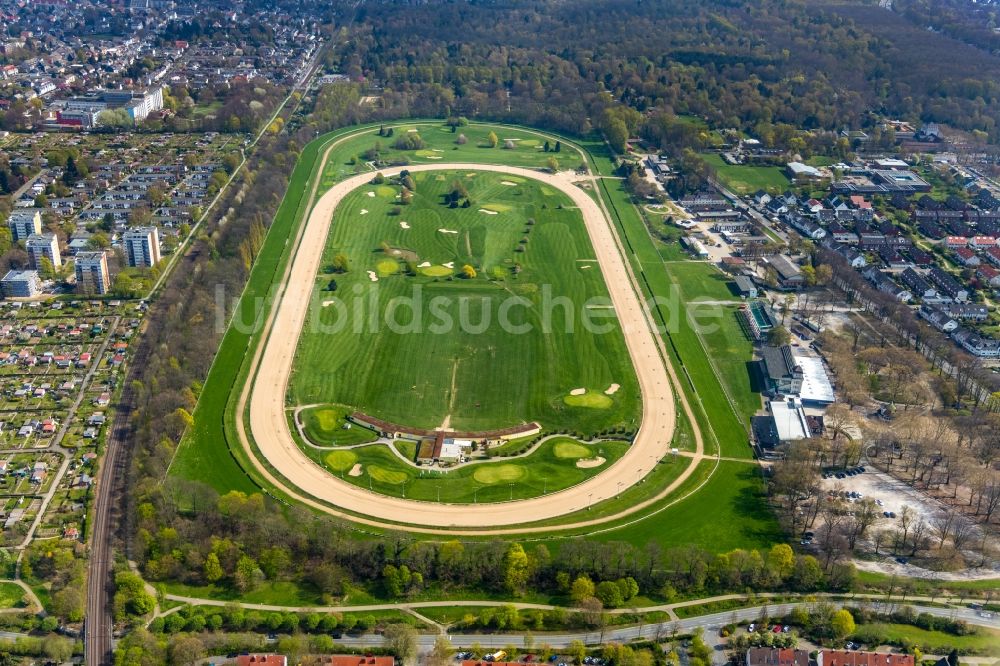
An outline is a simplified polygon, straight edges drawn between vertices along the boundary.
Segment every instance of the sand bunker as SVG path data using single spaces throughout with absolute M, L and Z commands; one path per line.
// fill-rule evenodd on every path
M 410 229 L 410 225 L 407 223 L 409 222 L 401 221 L 400 220 L 399 224 L 402 229 Z
M 466 174 L 466 177 L 469 178 L 475 177 L 478 174 L 475 172 L 470 172 Z
M 367 273 L 369 278 L 372 282 L 376 282 L 378 281 L 378 277 L 375 271 L 370 271 L 370 269 Z
M 598 457 L 586 459 L 578 460 L 575 465 L 579 468 L 586 469 L 598 467 L 602 465 L 606 462 L 605 458 L 598 456 Z
M 457 234 L 460 233 L 456 230 L 452 230 L 443 228 L 438 228 L 438 232 L 446 234 Z
M 434 148 L 436 149 L 431 149 L 433 153 L 434 152 L 444 152 L 444 150 L 442 149 L 438 149 Z
M 364 215 L 368 214 L 369 211 L 366 209 L 361 209 L 360 211 L 360 215 Z
M 414 128 L 406 130 L 409 133 L 416 133 L 418 130 Z
M 490 215 L 498 215 L 497 211 L 493 211 L 482 208 L 480 208 L 478 212 L 483 213 Z
M 368 191 L 367 194 L 368 197 L 374 198 L 376 195 L 377 194 L 373 191 Z
M 430 267 L 432 264 L 426 261 L 421 263 L 418 266 L 418 268 L 423 268 Z
M 584 395 L 586 392 L 586 388 L 577 388 L 570 391 L 570 395 L 576 396 L 579 395 Z
M 452 261 L 453 262 L 449 262 L 442 264 L 445 267 L 449 269 L 454 269 L 454 262 Z
M 501 184 L 507 186 L 516 186 L 519 184 L 514 182 L 503 180 L 505 181 L 501 181 Z
M 583 270 L 591 269 L 593 267 L 590 265 L 583 265 L 585 266 L 581 266 L 580 269 Z
M 442 159 L 442 156 L 436 155 L 428 155 L 424 157 L 427 159 L 438 160 Z
M 617 383 L 613 383 L 603 392 L 607 395 L 612 395 L 616 393 L 620 389 L 620 385 Z
M 331 300 L 324 300 L 321 305 L 325 308 L 335 303 L 337 301 Z
M 358 477 L 362 475 L 362 466 L 360 463 L 356 463 L 348 473 L 349 476 L 354 477 Z

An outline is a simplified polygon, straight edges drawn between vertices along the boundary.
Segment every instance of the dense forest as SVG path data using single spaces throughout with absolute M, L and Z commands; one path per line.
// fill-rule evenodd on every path
M 335 20 L 351 38 L 338 44 L 337 64 L 346 74 L 384 87 L 386 108 L 398 115 L 440 115 L 448 109 L 467 116 L 515 120 L 575 133 L 605 124 L 602 111 L 610 105 L 623 104 L 641 113 L 652 111 L 700 116 L 716 127 L 740 127 L 766 134 L 772 125 L 788 124 L 797 128 L 834 130 L 871 126 L 878 114 L 945 123 L 969 130 L 980 129 L 996 139 L 1000 99 L 1000 59 L 966 39 L 922 28 L 916 2 L 902 15 L 864 3 L 709 0 L 602 0 L 584 3 L 525 0 L 461 4 L 435 1 L 417 4 L 392 0 L 332 7 Z

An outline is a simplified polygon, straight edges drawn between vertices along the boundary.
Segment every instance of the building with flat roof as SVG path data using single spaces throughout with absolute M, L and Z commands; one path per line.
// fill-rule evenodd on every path
M 125 232 L 123 238 L 128 265 L 135 267 L 153 267 L 160 261 L 159 241 L 157 228 L 153 226 L 130 229 Z
M 79 292 L 85 294 L 106 294 L 110 289 L 110 277 L 108 268 L 106 251 L 90 251 L 77 253 L 75 260 L 77 287 Z
M 31 270 L 10 270 L 0 281 L 0 290 L 2 290 L 4 297 L 11 298 L 29 298 L 34 297 L 41 293 L 41 282 L 37 271 Z
M 808 438 L 810 434 L 810 429 L 800 403 L 794 399 L 787 400 L 774 400 L 767 403 L 772 416 L 778 439 L 782 442 L 789 442 Z
M 17 242 L 26 239 L 32 235 L 41 233 L 42 227 L 41 208 L 22 208 L 13 210 L 8 217 L 8 225 L 10 229 L 13 242 Z
M 41 270 L 42 266 L 42 259 L 48 259 L 52 267 L 57 269 L 62 266 L 61 255 L 58 242 L 58 238 L 55 234 L 47 233 L 45 234 L 33 234 L 26 239 L 25 245 L 33 266 L 37 270 Z
M 821 358 L 808 353 L 800 348 L 793 348 L 792 355 L 796 366 L 802 372 L 802 384 L 798 395 L 803 404 L 820 405 L 832 404 L 835 400 L 834 388 Z

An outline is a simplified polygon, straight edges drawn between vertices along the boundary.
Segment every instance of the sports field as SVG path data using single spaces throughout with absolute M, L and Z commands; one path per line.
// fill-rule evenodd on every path
M 567 430 L 590 435 L 612 429 L 635 430 L 641 414 L 636 381 L 623 336 L 579 211 L 565 195 L 531 180 L 503 174 L 463 171 L 413 173 L 415 189 L 410 205 L 399 206 L 400 185 L 379 184 L 356 189 L 336 209 L 308 317 L 296 355 L 290 391 L 291 404 L 339 403 L 396 423 L 429 428 L 446 424 L 458 429 L 485 430 L 536 420 L 548 430 Z M 337 273 L 331 268 L 338 256 L 348 258 L 349 270 Z M 462 206 L 448 207 L 447 195 L 462 190 Z M 471 266 L 474 277 L 462 275 L 464 266 Z
M 712 477 L 713 461 L 699 463 L 696 474 L 676 483 L 689 460 L 681 457 L 663 463 L 647 483 L 623 489 L 619 498 L 612 497 L 594 505 L 592 511 L 572 513 L 535 524 L 550 525 L 553 532 L 574 520 L 601 516 L 613 519 L 621 511 L 651 498 L 669 484 L 673 498 L 695 490 L 694 498 L 710 490 L 712 507 L 698 507 L 712 512 L 714 524 L 743 526 L 727 532 L 721 541 L 719 532 L 696 529 L 686 500 L 659 513 L 655 504 L 635 515 L 652 515 L 637 522 L 631 517 L 612 520 L 611 525 L 626 521 L 631 527 L 599 532 L 611 538 L 645 543 L 651 534 L 664 534 L 719 550 L 738 545 L 751 545 L 771 540 L 776 532 L 765 505 L 757 504 L 751 512 L 761 511 L 761 521 L 748 520 L 739 502 L 749 497 L 740 490 L 750 478 L 734 484 L 732 475 Z M 235 327 L 228 332 L 195 413 L 195 425 L 181 445 L 170 475 L 206 482 L 221 492 L 234 488 L 251 492 L 260 488 L 278 498 L 296 500 L 253 464 L 237 442 L 237 396 L 228 389 L 251 380 L 250 353 L 260 345 L 259 339 Z M 350 153 L 361 153 L 376 137 L 377 127 L 345 130 L 308 143 L 251 277 L 237 316 L 246 321 L 252 320 L 254 297 L 265 295 L 272 284 L 277 283 L 291 257 L 295 231 L 305 218 L 312 200 L 310 193 L 314 177 L 320 191 L 366 167 L 349 166 Z M 742 427 L 730 427 L 735 417 L 708 362 L 706 351 L 683 325 L 665 336 L 673 361 L 686 367 L 684 390 L 695 409 L 690 418 L 680 412 L 673 444 L 692 451 L 700 430 L 710 454 L 719 442 L 724 455 L 749 455 Z M 672 281 L 638 215 L 615 181 L 603 180 L 599 187 L 634 270 L 643 274 L 643 289 L 656 294 L 668 294 Z M 544 166 L 547 155 L 526 145 L 510 150 L 483 148 L 469 141 L 448 159 L 513 164 L 515 159 L 532 166 Z M 601 140 L 584 140 L 583 145 L 591 170 L 609 174 L 614 170 Z M 521 132 L 526 136 L 540 136 L 526 129 L 478 125 L 466 130 L 467 136 Z M 454 139 L 434 121 L 412 123 L 425 136 L 433 126 L 446 150 Z M 582 157 L 564 138 L 563 153 L 557 156 L 563 168 L 576 166 Z M 433 164 L 436 160 L 413 151 L 406 154 L 412 163 Z M 580 401 L 588 401 L 601 387 L 585 387 Z M 710 351 L 736 340 L 706 340 Z M 706 281 L 701 298 L 711 298 L 717 287 Z M 378 278 L 380 284 L 405 276 L 404 271 Z M 577 528 L 561 531 L 565 534 L 584 534 Z M 678 275 L 681 284 L 696 276 Z M 320 159 L 327 147 L 330 161 Z M 710 486 L 697 490 L 710 477 Z M 570 396 L 560 396 L 563 406 Z M 386 194 L 376 190 L 376 197 Z
M 791 183 L 780 167 L 774 166 L 733 165 L 726 163 L 718 153 L 709 153 L 702 156 L 715 171 L 720 181 L 730 190 L 740 195 L 751 194 L 761 189 L 771 192 L 780 192 L 788 188 Z

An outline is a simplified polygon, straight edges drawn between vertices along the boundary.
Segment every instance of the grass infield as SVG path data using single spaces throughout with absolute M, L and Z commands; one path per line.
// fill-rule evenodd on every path
M 200 397 L 193 426 L 185 436 L 169 474 L 206 483 L 222 493 L 233 489 L 256 493 L 261 487 L 241 450 L 228 448 L 227 440 L 235 441 L 233 409 L 236 391 L 246 379 L 245 363 L 258 341 L 237 326 L 228 330 Z M 610 538 L 646 543 L 652 535 L 699 544 L 716 551 L 761 545 L 774 541 L 776 529 L 765 504 L 757 502 L 740 511 L 734 511 L 749 480 L 733 485 L 731 476 L 706 487 L 680 503 L 643 518 L 623 520 L 628 526 L 600 530 Z M 304 147 L 263 248 L 256 261 L 235 317 L 247 323 L 255 318 L 254 301 L 264 297 L 288 260 L 287 241 L 309 207 L 306 198 L 313 176 L 320 181 L 320 192 L 337 180 L 365 168 L 349 164 L 351 155 L 365 151 L 376 138 L 376 128 L 351 128 L 320 137 Z M 685 369 L 685 391 L 694 397 L 696 420 L 707 438 L 710 452 L 718 441 L 726 455 L 750 454 L 741 427 L 730 428 L 733 412 L 721 397 L 717 378 L 706 370 L 705 351 L 684 336 L 670 344 L 673 361 Z M 599 188 L 625 245 L 630 260 L 639 272 L 643 293 L 669 294 L 669 283 L 660 254 L 627 196 L 614 181 L 601 180 Z M 681 460 L 666 461 L 647 482 L 623 491 L 621 498 L 544 524 L 551 524 L 554 530 L 571 519 L 607 515 L 621 510 L 664 485 L 682 469 Z M 489 149 L 475 144 L 448 156 L 449 160 L 489 161 L 543 167 L 546 154 L 524 150 L 529 144 L 519 142 L 515 150 Z M 712 523 L 737 526 L 718 540 L 718 533 L 685 529 L 701 523 L 692 520 L 689 501 L 706 492 L 713 496 Z M 600 140 L 585 139 L 579 142 L 597 173 L 612 174 L 614 166 Z M 680 496 L 698 487 L 715 465 L 707 460 L 699 466 L 697 475 L 683 484 L 674 495 Z M 555 155 L 563 168 L 573 168 L 582 160 L 570 142 L 563 138 L 563 153 Z M 427 136 L 437 131 L 446 144 L 453 140 L 437 120 L 416 123 Z M 467 130 L 470 141 L 492 130 L 505 137 L 508 127 L 477 125 Z M 693 446 L 688 428 L 682 417 L 675 444 L 685 451 Z M 331 151 L 331 159 L 323 164 L 316 158 L 339 137 L 350 137 Z M 537 134 L 526 128 L 515 128 L 510 131 L 537 138 Z M 541 187 L 541 195 L 557 198 L 560 193 Z M 282 498 L 282 491 L 267 487 L 264 492 Z M 408 159 L 431 163 L 410 153 Z M 755 517 L 749 523 L 742 521 L 747 513 Z M 460 487 L 465 484 L 446 483 L 443 487 Z M 502 217 L 480 214 L 484 220 Z M 614 457 L 604 453 L 610 464 Z
M 291 404 L 338 403 L 392 422 L 431 429 L 447 422 L 455 429 L 486 430 L 535 420 L 548 429 L 594 434 L 613 429 L 635 430 L 642 414 L 638 385 L 618 322 L 611 308 L 588 309 L 588 304 L 611 302 L 600 269 L 579 270 L 579 259 L 593 259 L 594 252 L 579 212 L 565 195 L 546 197 L 534 180 L 507 186 L 504 173 L 421 172 L 411 201 L 398 215 L 392 200 L 368 196 L 372 189 L 363 186 L 347 196 L 337 208 L 314 293 L 317 304 L 336 296 L 343 307 L 312 307 L 299 340 L 289 392 Z M 444 197 L 459 187 L 473 200 L 469 206 L 449 207 Z M 334 257 L 343 254 L 350 260 L 348 272 L 330 273 Z M 566 394 L 580 386 L 601 388 L 576 397 Z M 473 277 L 449 275 L 470 265 Z M 611 384 L 621 385 L 613 396 L 602 393 Z M 332 277 L 339 287 L 331 296 L 327 287 Z M 608 329 L 599 333 L 588 322 Z

